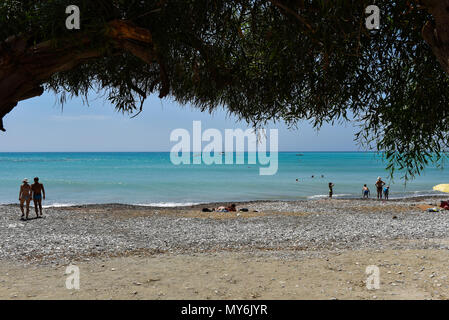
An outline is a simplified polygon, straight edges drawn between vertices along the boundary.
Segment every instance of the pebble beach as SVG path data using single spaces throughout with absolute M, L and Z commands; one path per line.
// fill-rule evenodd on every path
M 418 206 L 437 206 L 442 198 L 433 197 L 387 201 L 367 200 L 356 200 L 260 201 L 237 203 L 237 208 L 248 208 L 248 212 L 201 212 L 203 207 L 211 208 L 221 205 L 216 203 L 184 207 L 165 208 L 134 206 L 115 204 L 49 208 L 44 209 L 44 218 L 25 221 L 20 220 L 20 208 L 16 205 L 0 205 L 0 263 L 5 271 L 25 267 L 61 268 L 70 264 L 89 263 L 106 263 L 120 259 L 170 259 L 182 257 L 189 259 L 196 257 L 211 258 L 221 262 L 223 255 L 239 255 L 239 260 L 263 259 L 283 264 L 287 261 L 306 262 L 302 259 L 316 259 L 321 262 L 328 261 L 329 257 L 352 253 L 359 255 L 389 251 L 397 253 L 408 251 L 449 253 L 449 212 L 427 212 Z M 32 209 L 30 217 L 35 217 Z
M 255 250 L 260 249 L 304 251 L 325 250 L 353 250 L 371 248 L 420 248 L 439 247 L 434 240 L 449 238 L 449 212 L 429 213 L 416 206 L 423 203 L 437 206 L 441 199 L 433 198 L 386 202 L 373 200 L 327 200 L 283 202 L 279 201 L 239 203 L 238 208 L 247 207 L 250 212 L 201 213 L 201 207 L 213 207 L 221 204 L 209 204 L 187 207 L 163 208 L 131 206 L 114 204 L 53 208 L 44 209 L 45 219 L 19 220 L 20 210 L 16 205 L 0 206 L 0 259 L 45 263 L 50 262 L 68 262 L 87 256 L 114 256 L 139 252 L 157 253 L 176 252 L 202 252 L 226 250 Z M 32 210 L 30 218 L 35 217 Z

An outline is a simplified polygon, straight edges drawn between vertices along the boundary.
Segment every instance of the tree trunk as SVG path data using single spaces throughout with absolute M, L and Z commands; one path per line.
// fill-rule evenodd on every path
M 449 0 L 423 0 L 422 3 L 428 11 L 434 18 L 435 22 L 427 22 L 422 31 L 423 38 L 429 45 L 445 72 L 449 74 Z
M 20 101 L 41 95 L 44 90 L 42 84 L 49 80 L 56 73 L 70 70 L 81 64 L 104 56 L 103 47 L 92 47 L 88 35 L 81 35 L 75 40 L 63 42 L 56 48 L 50 40 L 30 47 L 27 43 L 27 38 L 23 36 L 12 36 L 0 45 L 0 130 L 5 131 L 2 118 L 12 110 Z M 119 51 L 127 51 L 149 64 L 154 63 L 157 59 L 153 50 L 151 33 L 147 30 L 136 27 L 130 23 L 123 21 L 111 21 L 105 37 L 112 42 Z
M 3 45 L 0 58 L 0 119 L 14 108 L 18 102 L 32 97 L 39 96 L 43 93 L 43 88 L 41 84 L 58 72 L 70 70 L 82 63 L 101 56 L 101 51 L 98 49 L 90 49 L 83 51 L 78 51 L 76 46 L 66 46 L 62 49 L 55 49 L 50 42 L 43 43 L 31 48 L 26 47 L 26 39 L 13 37 L 7 40 Z M 0 121 L 0 130 L 4 130 L 2 123 Z

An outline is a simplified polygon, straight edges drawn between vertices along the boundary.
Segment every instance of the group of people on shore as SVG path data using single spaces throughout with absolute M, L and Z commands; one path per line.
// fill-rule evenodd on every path
M 43 216 L 42 205 L 42 200 L 45 200 L 45 190 L 43 184 L 39 183 L 39 178 L 35 177 L 32 185 L 29 184 L 27 178 L 23 179 L 23 183 L 20 188 L 19 195 L 20 207 L 22 215 L 20 219 L 29 220 L 29 210 L 31 199 L 33 199 L 36 216 L 36 218 L 40 218 Z M 389 187 L 379 176 L 375 184 L 377 192 L 377 199 L 381 200 L 382 199 L 389 200 Z M 236 207 L 234 203 L 231 206 L 214 208 L 212 210 L 206 209 L 210 212 L 236 212 Z M 370 190 L 365 183 L 362 189 L 362 193 L 363 199 L 368 199 L 370 195 Z M 333 198 L 333 190 L 334 184 L 329 181 L 329 198 Z
M 377 192 L 377 199 L 380 200 L 383 198 L 386 200 L 390 199 L 389 198 L 389 191 L 390 185 L 386 186 L 386 183 L 380 178 L 382 177 L 378 177 L 376 183 L 374 184 L 376 188 Z M 363 199 L 368 199 L 370 195 L 370 190 L 365 183 L 362 189 L 362 195 Z M 333 190 L 334 184 L 331 182 L 329 182 L 329 198 L 332 198 L 333 194 Z
M 389 200 L 389 191 L 390 185 L 386 186 L 386 183 L 380 178 L 382 177 L 378 177 L 376 183 L 374 184 L 376 188 L 377 192 L 377 200 L 381 200 L 383 196 L 385 200 Z M 368 199 L 370 194 L 370 191 L 366 184 L 365 184 L 362 190 L 363 197 L 364 199 Z
M 33 200 L 36 214 L 36 218 L 41 218 L 43 214 L 42 209 L 42 200 L 45 200 L 45 190 L 43 184 L 39 183 L 39 177 L 34 178 L 34 182 L 31 186 L 27 178 L 23 179 L 23 182 L 20 188 L 19 195 L 20 207 L 22 215 L 21 214 L 21 219 L 28 220 L 29 216 L 29 210 L 31 199 Z

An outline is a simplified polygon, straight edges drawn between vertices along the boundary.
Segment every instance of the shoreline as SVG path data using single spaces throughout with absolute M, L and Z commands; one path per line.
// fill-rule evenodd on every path
M 296 203 L 307 202 L 330 201 L 358 201 L 378 203 L 393 203 L 409 201 L 412 202 L 419 202 L 429 200 L 449 200 L 449 195 L 442 194 L 440 195 L 424 195 L 395 198 L 391 198 L 388 200 L 383 199 L 379 200 L 375 198 L 364 199 L 360 197 L 334 198 L 330 199 L 328 197 L 309 199 L 301 199 L 279 200 L 271 199 L 265 200 L 261 199 L 257 200 L 250 200 L 211 202 L 202 202 L 171 205 L 143 204 L 121 203 L 106 203 L 64 204 L 60 203 L 53 205 L 43 205 L 44 209 L 70 208 L 109 207 L 140 208 L 169 209 L 193 209 L 207 207 L 212 207 L 227 206 L 233 203 L 237 205 L 237 206 L 264 203 Z M 0 203 L 0 206 L 11 207 L 19 206 L 19 203 Z M 32 200 L 30 203 L 30 207 L 34 207 Z

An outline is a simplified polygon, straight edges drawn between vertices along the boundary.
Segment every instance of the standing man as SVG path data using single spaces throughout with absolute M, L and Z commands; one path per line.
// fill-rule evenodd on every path
M 24 209 L 24 203 L 26 203 L 26 215 L 25 220 L 29 219 L 28 218 L 29 212 L 29 207 L 32 195 L 32 192 L 31 187 L 28 183 L 28 179 L 24 178 L 26 179 L 23 179 L 23 183 L 20 188 L 19 194 L 20 208 L 22 213 L 21 218 L 23 219 L 25 214 Z
M 45 190 L 43 184 L 39 183 L 39 179 L 40 178 L 36 177 L 34 179 L 34 183 L 31 187 L 33 194 L 33 199 L 35 208 L 36 216 L 39 217 L 39 210 L 40 212 L 40 217 L 42 217 L 42 199 L 46 200 L 45 199 Z
M 329 198 L 332 198 L 333 194 L 333 190 L 334 184 L 331 182 L 330 181 L 328 185 L 329 187 Z
M 377 191 L 377 200 L 382 199 L 382 195 L 383 187 L 386 183 L 382 181 L 381 177 L 378 177 L 376 182 L 375 184 Z

